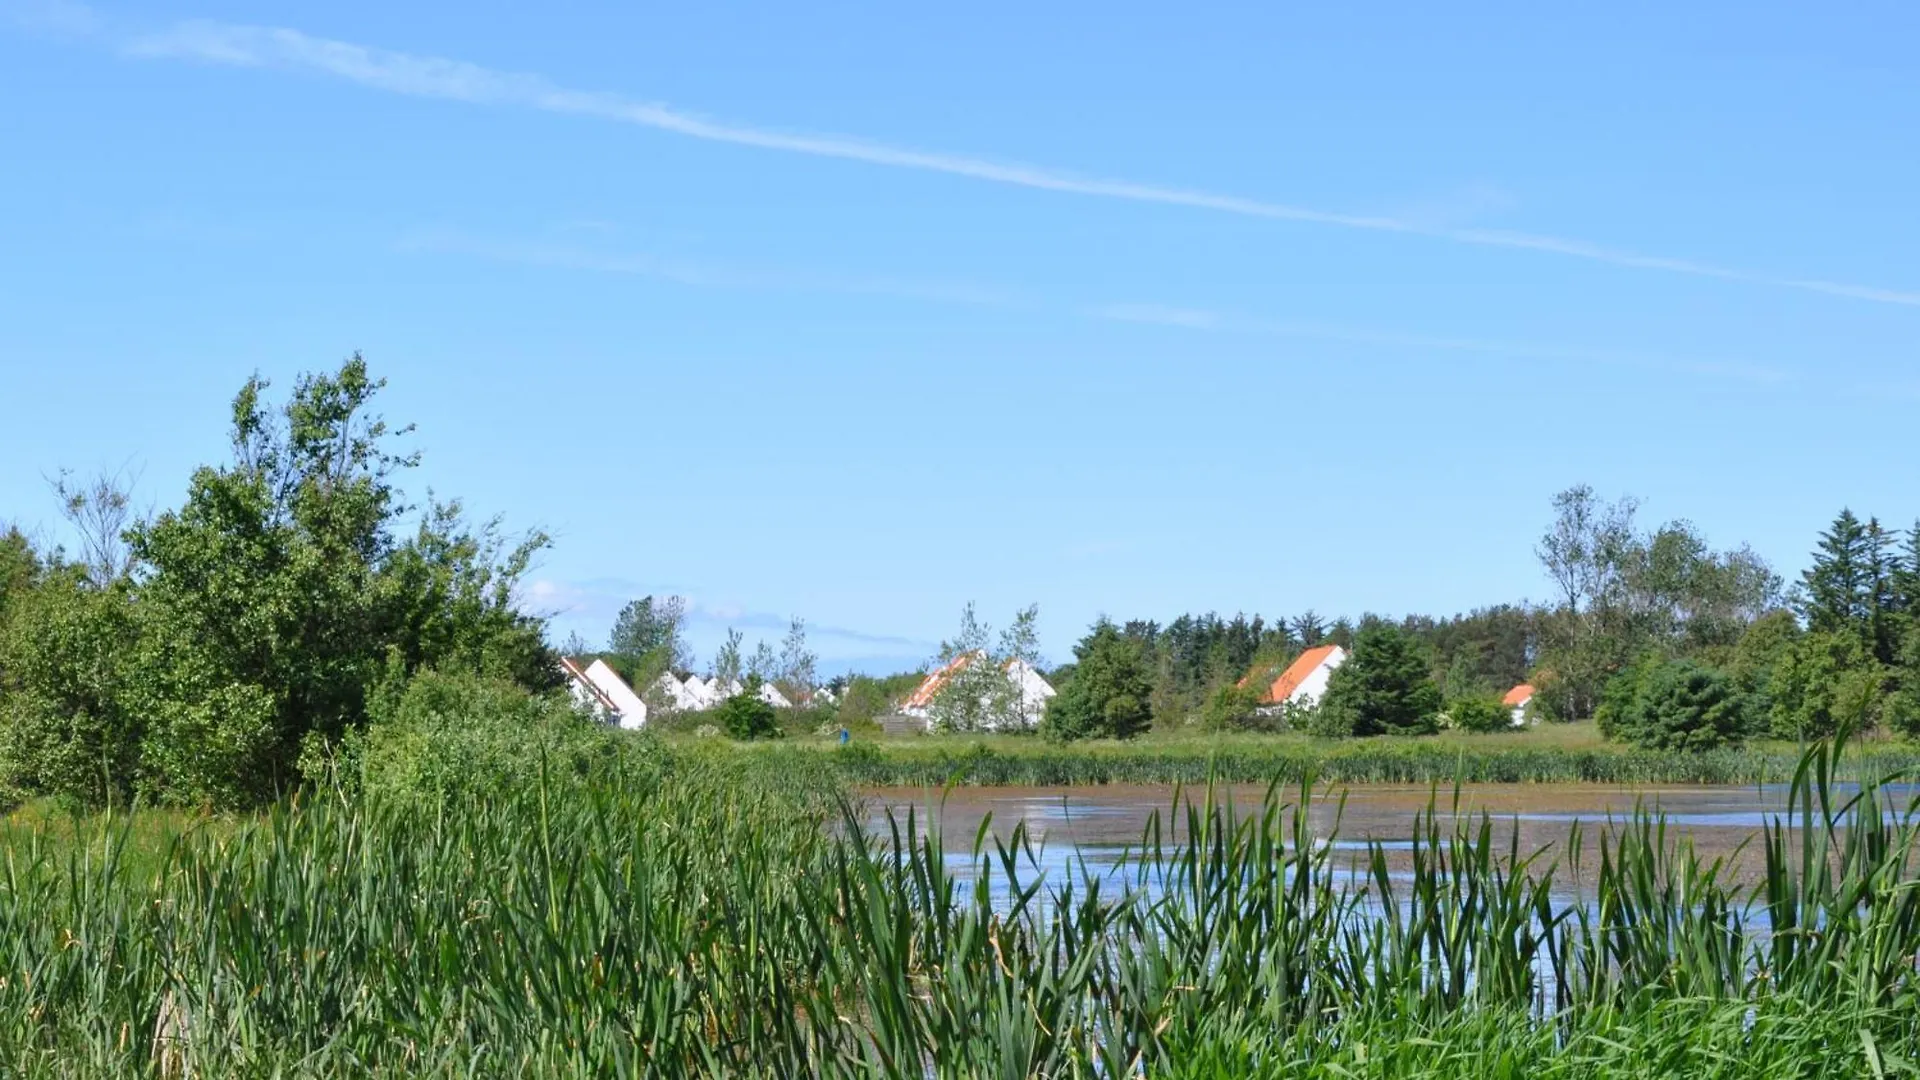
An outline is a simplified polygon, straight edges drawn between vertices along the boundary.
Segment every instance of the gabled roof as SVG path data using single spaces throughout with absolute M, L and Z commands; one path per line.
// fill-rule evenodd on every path
M 929 708 L 944 686 L 960 671 L 969 665 L 982 654 L 976 650 L 961 654 L 927 676 L 917 690 L 903 703 L 902 708 L 907 710 Z M 1002 668 L 1019 684 L 1038 683 L 1036 691 L 1043 697 L 1051 697 L 1054 692 L 1050 683 L 1031 665 L 1014 656 L 1003 663 Z
M 1523 683 L 1511 689 L 1503 698 L 1503 704 L 1509 707 L 1517 707 L 1525 705 L 1535 694 L 1535 689 L 1531 684 Z
M 1289 665 L 1272 683 L 1265 698 L 1269 703 L 1280 703 L 1288 701 L 1313 672 L 1331 659 L 1340 649 L 1338 645 L 1328 644 L 1306 650 Z
M 920 685 L 904 704 L 905 709 L 923 709 L 930 706 L 940 691 L 955 674 L 973 662 L 978 653 L 969 652 L 961 654 L 927 676 Z
M 573 658 L 561 657 L 560 663 L 567 678 L 577 691 L 589 697 L 602 709 L 611 714 L 617 714 L 619 710 L 611 697 L 593 681 Z

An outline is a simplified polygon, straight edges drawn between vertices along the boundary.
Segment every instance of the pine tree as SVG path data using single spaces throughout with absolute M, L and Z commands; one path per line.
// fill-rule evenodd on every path
M 1430 664 L 1416 641 L 1392 624 L 1377 623 L 1356 634 L 1350 658 L 1334 672 L 1319 711 L 1340 718 L 1342 731 L 1349 725 L 1355 735 L 1392 734 L 1422 734 L 1434 732 L 1442 703 L 1441 689 L 1431 678 Z
M 1902 629 L 1896 583 L 1901 561 L 1895 546 L 1896 534 L 1884 528 L 1876 518 L 1868 521 L 1866 529 L 1867 580 L 1869 589 L 1865 642 L 1877 660 L 1885 666 L 1896 662 L 1900 652 Z
M 1874 556 L 1867 526 L 1848 509 L 1843 509 L 1829 530 L 1823 532 L 1811 566 L 1803 575 L 1802 613 L 1812 630 L 1836 633 L 1852 633 L 1868 641 L 1870 621 L 1877 584 L 1874 577 Z

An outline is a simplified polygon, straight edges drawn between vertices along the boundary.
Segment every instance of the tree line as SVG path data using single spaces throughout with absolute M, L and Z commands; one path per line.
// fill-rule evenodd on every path
M 1842 727 L 1920 735 L 1920 523 L 1901 533 L 1844 509 L 1817 541 L 1809 569 L 1791 586 L 1748 546 L 1718 551 L 1686 520 L 1642 528 L 1635 499 L 1605 500 L 1584 484 L 1553 497 L 1551 522 L 1535 549 L 1554 593 L 1546 604 L 1501 604 L 1450 617 L 1365 615 L 1328 622 L 1311 612 L 1269 623 L 1257 616 L 1183 615 L 1169 622 L 1099 619 L 1053 674 L 1060 689 L 1043 729 L 1059 737 L 1127 737 L 1152 729 L 1303 730 L 1323 735 L 1425 733 L 1447 726 L 1493 731 L 1512 726 L 1499 695 L 1524 682 L 1536 687 L 1529 715 L 1541 722 L 1596 720 L 1606 734 L 1653 748 L 1701 748 L 1750 738 L 1809 739 Z M 1289 708 L 1260 701 L 1261 691 L 1301 651 L 1320 644 L 1338 644 L 1352 654 L 1314 708 Z

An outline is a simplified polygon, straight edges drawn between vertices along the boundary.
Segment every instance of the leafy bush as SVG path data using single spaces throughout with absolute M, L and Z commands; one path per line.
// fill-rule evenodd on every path
M 343 761 L 347 774 L 369 798 L 436 805 L 457 796 L 491 794 L 617 774 L 624 785 L 645 772 L 647 741 L 595 722 L 558 697 L 532 694 L 508 680 L 470 674 L 422 671 L 379 704 L 377 718 L 363 733 L 348 737 Z
M 1095 737 L 1128 739 L 1145 732 L 1153 721 L 1149 701 L 1153 684 L 1140 641 L 1122 636 L 1115 625 L 1102 618 L 1089 635 L 1073 647 L 1076 659 L 1072 676 L 1061 691 L 1049 701 L 1042 721 L 1043 733 L 1058 740 Z
M 1603 733 L 1646 749 L 1707 750 L 1741 740 L 1746 729 L 1745 699 L 1729 675 L 1693 662 L 1650 659 L 1627 669 L 1607 684 L 1597 716 Z
M 1328 738 L 1348 738 L 1356 735 L 1356 715 L 1351 709 L 1337 707 L 1330 707 L 1323 704 L 1298 710 L 1302 721 L 1302 729 L 1317 737 Z
M 1512 710 L 1498 698 L 1484 695 L 1476 695 L 1455 699 L 1448 707 L 1448 716 L 1453 726 L 1465 731 L 1484 733 L 1512 731 L 1516 729 L 1512 721 Z
M 1220 687 L 1210 695 L 1201 713 L 1201 723 L 1209 731 L 1248 730 L 1259 727 L 1260 687 L 1251 684 L 1242 686 L 1228 684 Z
M 136 788 L 144 712 L 135 705 L 132 678 L 141 671 L 127 647 L 135 614 L 124 588 L 94 589 L 72 574 L 58 574 L 37 589 L 21 592 L 0 629 L 0 774 L 0 782 L 90 805 L 129 799 Z
M 712 720 L 731 738 L 744 741 L 753 739 L 779 737 L 782 733 L 777 712 L 773 706 L 759 697 L 761 682 L 757 675 L 749 675 L 740 692 L 729 697 L 712 711 Z

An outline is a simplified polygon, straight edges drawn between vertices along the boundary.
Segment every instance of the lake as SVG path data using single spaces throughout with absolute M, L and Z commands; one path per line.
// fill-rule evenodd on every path
M 1384 848 L 1390 871 L 1400 872 L 1410 864 L 1415 817 L 1433 804 L 1441 812 L 1443 836 L 1455 815 L 1489 815 L 1503 851 L 1516 835 L 1521 854 L 1544 852 L 1549 859 L 1564 852 L 1578 822 L 1589 848 L 1582 860 L 1589 870 L 1598 864 L 1592 846 L 1609 820 L 1623 822 L 1639 805 L 1665 814 L 1671 837 L 1686 839 L 1704 859 L 1725 859 L 1736 880 L 1752 882 L 1762 862 L 1758 839 L 1763 823 L 1784 812 L 1787 792 L 1785 785 L 1739 787 L 1488 784 L 1436 789 L 1425 786 L 1361 785 L 1317 793 L 1308 813 L 1315 834 L 1355 862 L 1375 840 Z M 985 821 L 1002 841 L 1023 821 L 1038 850 L 1037 865 L 1056 881 L 1083 866 L 1098 875 L 1109 873 L 1129 845 L 1137 845 L 1152 813 L 1159 811 L 1163 836 L 1180 837 L 1183 814 L 1171 814 L 1177 789 L 1162 785 L 1115 785 L 1093 787 L 957 787 L 945 793 L 894 788 L 865 790 L 870 822 L 882 823 L 888 810 L 903 817 L 909 807 L 938 822 L 953 870 L 965 877 L 975 836 Z M 1264 786 L 1239 785 L 1215 789 L 1217 799 L 1230 800 L 1241 815 L 1258 814 L 1267 792 Z M 1913 784 L 1886 789 L 1901 807 L 1920 792 Z M 1577 890 L 1573 878 L 1563 870 L 1555 874 L 1570 894 Z M 1186 788 L 1181 798 L 1203 799 L 1202 789 Z M 1283 801 L 1298 802 L 1298 789 L 1286 789 Z M 1835 795 L 1841 799 L 1857 789 L 1841 784 Z

